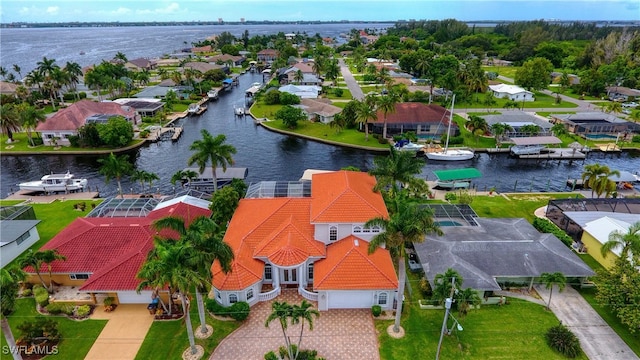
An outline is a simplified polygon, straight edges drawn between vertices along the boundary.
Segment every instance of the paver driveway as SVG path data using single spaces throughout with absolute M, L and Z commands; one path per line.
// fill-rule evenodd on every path
M 378 360 L 379 356 L 377 336 L 370 309 L 352 309 L 350 310 L 333 310 L 321 312 L 319 317 L 314 322 L 314 331 L 309 331 L 308 324 L 305 328 L 301 348 L 318 350 L 318 355 L 330 360 L 357 359 Z M 271 302 L 263 302 L 253 306 L 249 317 L 242 326 L 222 341 L 209 359 L 226 360 L 230 359 L 239 360 L 258 360 L 264 358 L 264 354 L 272 350 L 277 351 L 278 347 L 284 345 L 284 339 L 279 322 L 275 320 L 266 329 L 265 321 L 271 312 Z M 304 299 L 294 290 L 285 290 L 275 301 L 285 301 L 291 304 L 298 304 Z M 293 343 L 297 342 L 300 331 L 300 325 L 290 326 L 287 331 Z M 314 308 L 317 308 L 317 303 L 313 302 Z

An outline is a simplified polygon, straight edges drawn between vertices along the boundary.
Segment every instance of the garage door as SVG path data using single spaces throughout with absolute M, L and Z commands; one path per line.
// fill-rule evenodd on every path
M 373 295 L 368 291 L 363 292 L 361 291 L 342 291 L 338 292 L 334 291 L 335 292 L 329 292 L 328 297 L 328 307 L 331 309 L 363 308 L 368 308 L 372 306 L 373 299 Z
M 119 303 L 126 304 L 146 304 L 151 303 L 151 299 L 152 291 L 141 291 L 139 295 L 136 291 L 121 291 L 117 293 Z

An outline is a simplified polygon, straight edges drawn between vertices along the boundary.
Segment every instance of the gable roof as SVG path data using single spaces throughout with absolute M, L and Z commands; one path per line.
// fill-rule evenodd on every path
M 304 262 L 310 257 L 321 257 L 325 256 L 325 245 L 321 242 L 313 239 L 313 235 L 302 230 L 292 215 L 289 219 L 284 222 L 268 236 L 263 239 L 256 247 L 253 256 L 256 257 L 265 257 L 273 264 L 280 266 L 289 266 L 298 265 Z
M 519 94 L 524 92 L 525 93 L 532 94 L 532 92 L 526 90 L 518 86 L 514 85 L 500 83 L 500 84 L 493 85 L 489 85 L 489 87 L 492 91 L 500 93 L 506 93 L 512 95 Z
M 426 242 L 414 244 L 417 254 L 428 279 L 432 285 L 436 274 L 443 273 L 449 268 L 456 270 L 464 279 L 463 287 L 469 287 L 479 290 L 500 290 L 496 277 L 538 277 L 545 272 L 560 272 L 569 277 L 580 277 L 593 276 L 594 272 L 574 253 L 553 235 L 540 233 L 527 220 L 514 218 L 502 219 L 474 218 L 478 226 L 469 226 L 441 227 L 444 236 L 428 236 Z
M 210 70 L 218 69 L 222 69 L 226 67 L 225 65 L 209 64 L 211 63 L 203 62 L 188 62 L 183 65 L 183 68 L 188 68 L 199 71 L 204 74 L 205 73 Z
M 386 115 L 387 123 L 428 123 L 437 124 L 441 122 L 445 126 L 448 124 L 449 112 L 448 110 L 439 105 L 433 104 L 427 105 L 422 103 L 412 102 L 396 103 L 395 111 Z M 385 117 L 383 112 L 380 109 L 377 113 L 377 120 L 375 121 L 369 120 L 369 123 L 383 123 Z M 455 128 L 455 123 L 451 125 Z
M 330 173 L 314 174 L 312 178 L 312 189 L 311 222 L 315 223 L 350 222 L 365 222 L 376 217 L 388 217 L 388 213 L 381 195 L 373 191 L 376 181 L 374 177 L 366 173 L 349 171 L 339 171 Z
M 300 104 L 304 111 L 309 114 L 317 114 L 321 116 L 332 116 L 341 112 L 343 109 L 336 106 L 332 105 L 330 101 L 326 102 L 327 99 L 301 99 Z
M 74 131 L 85 124 L 87 118 L 93 115 L 105 115 L 122 116 L 130 120 L 135 118 L 135 109 L 132 108 L 124 109 L 121 105 L 114 102 L 96 102 L 89 100 L 81 100 L 65 108 L 59 110 L 44 122 L 39 124 L 36 128 L 37 131 L 56 130 L 70 130 Z
M 616 231 L 625 235 L 631 226 L 631 224 L 619 219 L 604 216 L 600 218 L 586 223 L 586 226 L 582 229 L 591 235 L 595 239 L 602 244 L 606 243 L 609 239 L 609 235 L 613 232 Z M 611 250 L 618 258 L 621 254 L 622 248 L 619 246 Z
M 394 289 L 398 287 L 398 282 L 394 267 L 388 250 L 378 247 L 374 253 L 368 255 L 368 242 L 352 235 L 327 246 L 327 257 L 314 263 L 314 290 L 354 290 L 377 289 Z
M 148 69 L 152 67 L 155 63 L 155 62 L 149 60 L 149 59 L 142 58 L 138 58 L 136 59 L 130 60 L 127 62 L 139 68 L 144 69 Z

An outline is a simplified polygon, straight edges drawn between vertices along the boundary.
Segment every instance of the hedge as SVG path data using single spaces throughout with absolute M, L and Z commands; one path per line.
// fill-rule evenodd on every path
M 567 247 L 571 247 L 574 242 L 572 238 L 559 228 L 553 223 L 547 219 L 541 218 L 535 218 L 533 222 L 533 226 L 539 231 L 545 233 L 550 233 L 554 235 L 564 243 Z
M 206 307 L 209 311 L 215 315 L 219 316 L 230 317 L 238 321 L 243 321 L 249 316 L 250 310 L 250 305 L 246 302 L 237 302 L 229 307 L 225 307 L 221 305 L 214 299 L 206 299 Z
M 49 294 L 47 290 L 43 287 L 36 287 L 34 286 L 33 290 L 34 296 L 36 303 L 42 307 L 46 307 L 49 303 L 48 298 L 49 300 Z

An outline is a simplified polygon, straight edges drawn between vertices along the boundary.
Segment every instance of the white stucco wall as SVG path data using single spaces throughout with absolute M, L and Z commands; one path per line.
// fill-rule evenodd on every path
M 0 268 L 4 267 L 7 264 L 13 260 L 20 255 L 32 245 L 40 239 L 39 234 L 36 227 L 34 227 L 28 231 L 28 237 L 19 244 L 15 241 L 4 243 L 0 248 Z

